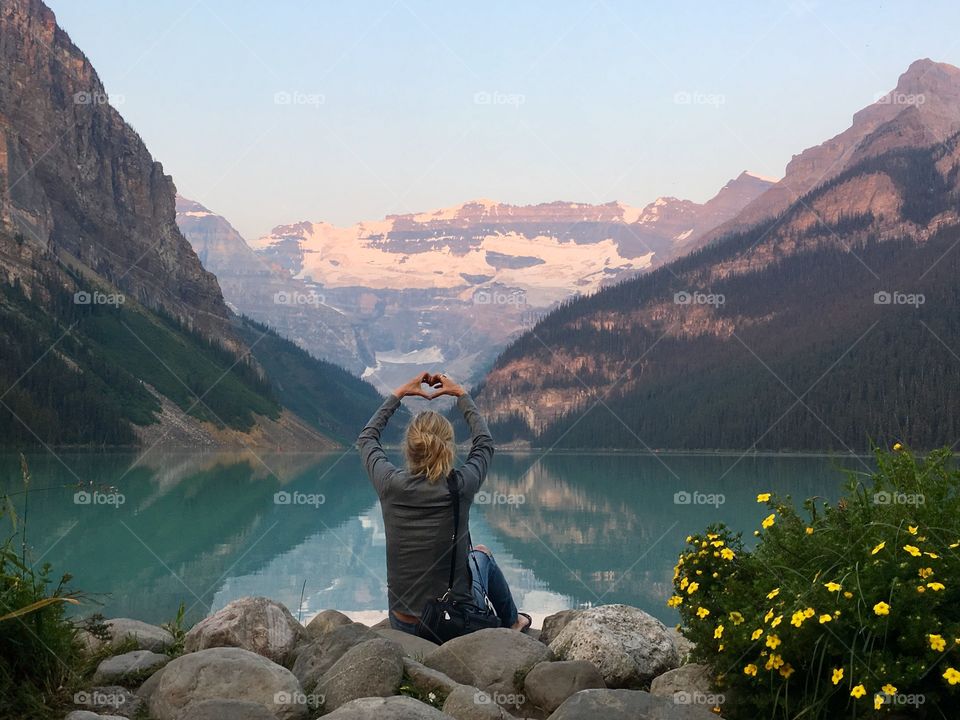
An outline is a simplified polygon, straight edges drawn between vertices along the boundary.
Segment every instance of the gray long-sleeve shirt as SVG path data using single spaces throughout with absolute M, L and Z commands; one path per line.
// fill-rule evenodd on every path
M 427 602 L 445 593 L 449 576 L 451 541 L 453 533 L 453 516 L 451 498 L 445 479 L 431 484 L 423 475 L 411 476 L 405 468 L 397 468 L 389 460 L 380 443 L 381 431 L 400 404 L 400 399 L 391 394 L 373 416 L 358 437 L 357 444 L 363 464 L 380 500 L 386 537 L 388 599 L 390 609 L 419 617 Z M 457 543 L 457 570 L 453 587 L 455 600 L 471 599 L 468 558 L 469 512 L 475 495 L 485 480 L 494 451 L 493 441 L 486 423 L 471 397 L 466 394 L 458 398 L 457 405 L 468 423 L 472 438 L 471 450 L 465 462 L 457 468 L 456 476 L 460 490 L 460 524 Z

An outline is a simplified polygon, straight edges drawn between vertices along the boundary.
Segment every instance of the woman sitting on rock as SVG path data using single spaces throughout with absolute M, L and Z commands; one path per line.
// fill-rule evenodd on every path
M 518 613 L 506 580 L 488 548 L 482 545 L 470 547 L 469 512 L 475 495 L 485 480 L 495 448 L 488 427 L 469 394 L 448 376 L 422 373 L 395 390 L 383 403 L 360 434 L 357 445 L 366 470 L 380 500 L 386 536 L 389 615 L 392 628 L 414 634 L 425 604 L 443 594 L 448 585 L 453 531 L 452 497 L 446 479 L 453 471 L 459 491 L 460 520 L 455 547 L 457 560 L 452 599 L 485 608 L 487 597 L 502 626 L 524 631 L 530 624 L 530 615 Z M 443 415 L 430 410 L 417 413 L 408 426 L 405 439 L 406 468 L 398 468 L 389 461 L 380 443 L 381 432 L 405 396 L 419 396 L 430 400 L 443 395 L 454 395 L 472 434 L 472 446 L 466 461 L 454 470 L 455 446 L 453 426 Z

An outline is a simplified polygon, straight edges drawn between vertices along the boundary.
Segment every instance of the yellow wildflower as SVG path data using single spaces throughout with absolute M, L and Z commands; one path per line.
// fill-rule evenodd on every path
M 805 533 L 808 535 L 812 535 L 814 532 L 814 528 L 808 526 L 808 527 L 805 528 Z
M 788 663 L 782 666 L 779 671 L 781 676 L 785 678 L 789 678 L 794 672 L 794 668 Z
M 741 613 L 737 611 L 732 611 L 729 615 L 730 620 L 737 626 L 742 623 L 744 619 Z
M 765 615 L 763 619 L 765 623 L 769 622 L 772 617 L 774 616 L 774 612 L 771 608 Z
M 767 637 L 766 642 L 766 646 L 772 649 L 776 649 L 781 643 L 781 641 L 777 635 L 772 634 Z
M 751 663 L 744 667 L 744 673 L 750 676 L 756 676 L 758 670 L 755 664 Z M 960 676 L 960 673 L 957 674 Z
M 779 587 L 775 589 L 768 593 L 767 595 L 767 599 L 772 599 L 778 595 L 780 591 Z
M 771 493 L 761 493 L 757 495 L 757 503 L 763 503 L 768 502 L 771 496 Z
M 832 621 L 833 617 L 829 614 L 822 614 L 819 618 L 819 622 L 822 624 Z
M 890 607 L 886 602 L 880 601 L 873 606 L 873 611 L 878 615 L 888 615 Z
M 843 594 L 846 599 L 850 599 L 853 597 L 853 593 L 848 591 L 845 591 Z
M 931 649 L 942 653 L 945 649 L 946 644 L 944 639 L 941 635 L 937 634 L 928 634 L 928 640 L 930 644 Z
M 761 523 L 763 528 L 766 529 L 774 525 L 775 521 L 775 514 L 770 514 Z
M 802 610 L 797 610 L 793 615 L 790 623 L 796 627 L 800 627 L 806 618 Z
M 829 582 L 823 585 L 830 592 L 837 592 L 841 590 L 842 586 L 835 582 Z
M 882 692 L 888 695 L 897 695 L 897 687 L 889 683 L 887 683 L 881 688 Z
M 751 636 L 751 640 L 756 640 L 761 637 L 764 631 L 762 628 L 758 628 L 753 632 Z
M 803 612 L 805 618 L 809 618 L 813 616 L 815 614 L 815 610 L 813 608 L 809 607 L 808 606 Z
M 832 682 L 835 686 L 843 679 L 844 673 L 844 668 L 835 668 L 832 673 Z
M 874 710 L 880 710 L 884 704 L 885 700 L 885 696 L 877 693 L 874 697 Z
M 776 654 L 771 654 L 767 661 L 765 665 L 766 670 L 778 669 L 783 666 L 784 662 L 782 657 Z
M 918 557 L 922 554 L 920 550 L 916 547 L 908 544 L 903 546 L 903 549 L 914 557 Z
M 729 548 L 723 548 L 720 552 L 720 556 L 725 560 L 731 560 L 735 557 L 735 553 Z
M 850 695 L 853 697 L 858 699 L 866 694 L 866 690 L 865 686 L 861 683 L 856 686 L 851 690 Z
M 919 569 L 918 573 L 921 578 L 925 579 L 930 576 L 934 573 L 933 569 L 929 567 Z
M 958 671 L 952 667 L 948 667 L 942 676 L 951 685 L 955 685 L 960 683 L 960 671 Z
M 885 541 L 883 541 L 876 545 L 871 551 L 871 555 L 875 555 L 876 554 L 885 547 Z
M 909 526 L 908 524 L 908 532 L 913 535 L 916 535 L 918 531 L 918 526 Z
M 667 603 L 666 603 L 668 607 L 674 608 L 682 604 L 683 600 L 682 596 L 675 595 L 668 599 Z
M 719 639 L 723 636 L 724 626 L 721 624 L 715 628 L 714 633 L 714 639 Z
M 901 451 L 903 448 L 902 444 L 900 442 L 896 442 L 893 446 L 893 450 L 897 452 Z
M 771 621 L 771 627 L 777 627 L 781 622 L 783 618 L 783 615 L 779 615 Z
M 699 588 L 699 584 L 696 582 L 691 582 L 687 588 L 687 590 L 688 594 L 692 594 Z
M 702 619 L 706 617 L 710 614 L 709 610 L 703 607 L 698 607 L 696 613 L 699 618 Z
M 927 583 L 927 587 L 934 591 L 940 591 L 946 588 L 942 583 L 938 582 L 931 582 Z

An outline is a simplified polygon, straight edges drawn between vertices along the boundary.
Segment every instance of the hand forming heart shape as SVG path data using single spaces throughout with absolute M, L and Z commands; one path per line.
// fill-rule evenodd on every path
M 445 374 L 422 372 L 394 391 L 394 395 L 401 399 L 407 396 L 418 396 L 430 400 L 443 395 L 450 395 L 458 397 L 466 393 L 462 386 Z M 435 391 L 429 393 L 423 386 Z

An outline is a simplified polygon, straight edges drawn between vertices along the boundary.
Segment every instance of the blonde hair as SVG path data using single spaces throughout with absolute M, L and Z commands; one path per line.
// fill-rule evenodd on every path
M 406 431 L 405 452 L 409 474 L 414 476 L 424 474 L 430 483 L 437 483 L 448 475 L 453 466 L 455 454 L 454 429 L 449 420 L 435 411 L 428 411 L 419 412 L 411 421 Z

